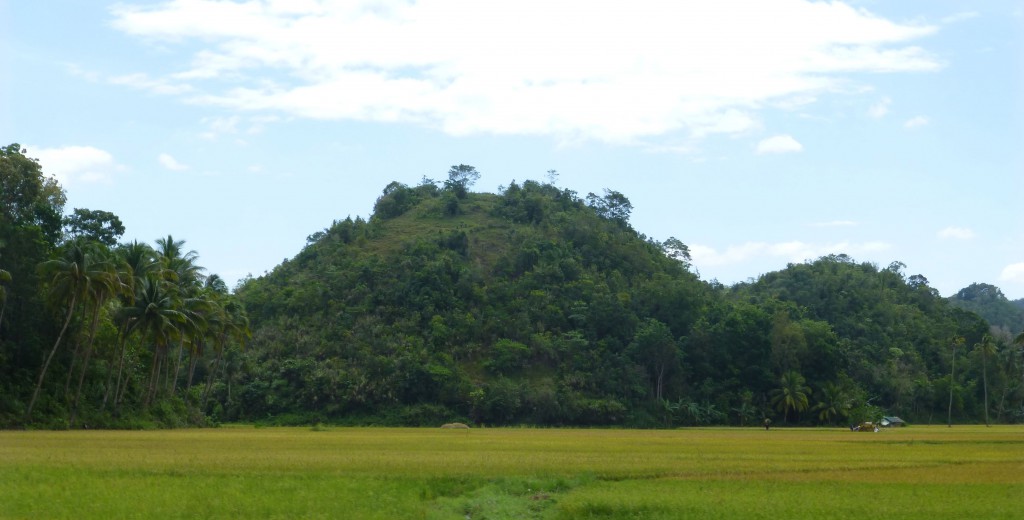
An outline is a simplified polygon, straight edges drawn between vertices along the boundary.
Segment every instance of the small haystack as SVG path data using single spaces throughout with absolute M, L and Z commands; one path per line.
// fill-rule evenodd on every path
M 447 423 L 441 426 L 442 429 L 469 429 L 470 427 L 463 423 L 454 422 L 456 423 Z

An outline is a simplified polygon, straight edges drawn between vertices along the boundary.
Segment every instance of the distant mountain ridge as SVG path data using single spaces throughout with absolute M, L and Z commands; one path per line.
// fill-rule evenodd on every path
M 976 313 L 985 319 L 994 327 L 1001 330 L 1006 334 L 1017 334 L 1024 331 L 1024 299 L 1013 301 L 1008 300 L 999 288 L 989 284 L 979 283 L 974 283 L 948 298 L 953 305 Z

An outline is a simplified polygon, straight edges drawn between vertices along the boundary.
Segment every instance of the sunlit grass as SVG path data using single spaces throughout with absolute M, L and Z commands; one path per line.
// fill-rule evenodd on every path
M 230 427 L 204 430 L 140 431 L 0 432 L 0 518 L 162 517 L 369 518 L 576 518 L 786 517 L 793 518 L 853 517 L 881 509 L 905 518 L 1024 518 L 1024 427 L 916 427 L 872 433 L 855 433 L 840 429 L 700 429 L 672 430 L 473 429 L 468 430 L 357 428 L 272 428 Z

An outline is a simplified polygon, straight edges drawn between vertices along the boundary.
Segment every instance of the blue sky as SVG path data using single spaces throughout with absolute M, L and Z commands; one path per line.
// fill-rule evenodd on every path
M 946 297 L 975 281 L 997 285 L 1012 299 L 1024 296 L 1024 7 L 1016 1 L 927 0 L 822 2 L 791 0 L 657 2 L 521 1 L 506 3 L 447 0 L 360 2 L 353 1 L 193 0 L 126 2 L 70 0 L 0 2 L 0 142 L 20 142 L 68 191 L 68 206 L 112 211 L 126 223 L 126 238 L 150 242 L 171 233 L 200 254 L 200 263 L 229 281 L 265 272 L 298 252 L 308 235 L 350 215 L 367 217 L 382 188 L 393 180 L 416 185 L 423 176 L 443 180 L 450 164 L 473 164 L 483 175 L 475 189 L 492 192 L 514 180 L 545 180 L 547 170 L 558 170 L 557 184 L 581 193 L 619 190 L 633 202 L 632 226 L 658 241 L 674 236 L 690 246 L 701 278 L 730 284 L 835 252 L 885 267 L 895 260 L 906 264 L 905 275 L 922 274 Z

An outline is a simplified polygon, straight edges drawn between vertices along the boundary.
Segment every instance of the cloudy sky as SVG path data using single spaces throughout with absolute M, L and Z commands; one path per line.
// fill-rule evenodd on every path
M 810 2 L 801 0 L 551 1 L 482 2 L 469 0 L 361 1 L 308 0 L 0 1 L 0 142 L 19 142 L 67 189 L 69 206 L 112 211 L 126 223 L 126 238 L 150 242 L 169 233 L 200 253 L 200 263 L 232 283 L 248 273 L 258 276 L 299 251 L 307 236 L 347 216 L 368 216 L 377 195 L 392 180 L 416 185 L 424 176 L 443 180 L 450 164 L 471 164 L 484 174 L 475 189 L 492 192 L 514 180 L 545 180 L 547 170 L 558 170 L 557 184 L 584 195 L 610 187 L 633 201 L 633 227 L 658 241 L 674 236 L 689 245 L 702 278 L 730 284 L 835 252 L 884 266 L 899 260 L 947 296 L 975 281 L 996 284 L 1012 299 L 1024 297 L 1024 10 L 1018 1 L 915 0 Z

